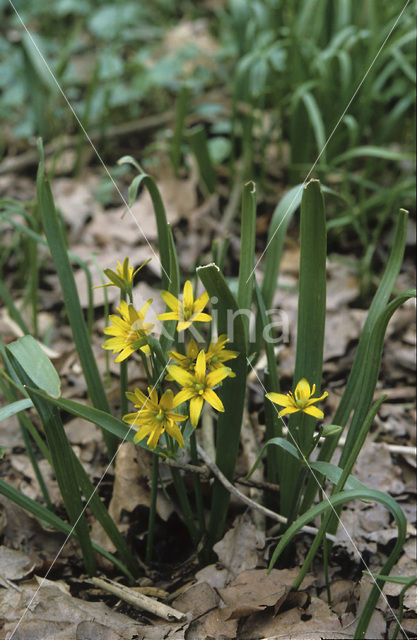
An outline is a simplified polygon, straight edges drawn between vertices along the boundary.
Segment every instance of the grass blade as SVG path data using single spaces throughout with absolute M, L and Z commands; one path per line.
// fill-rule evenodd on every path
M 110 407 L 92 350 L 76 287 L 73 272 L 68 257 L 62 229 L 56 211 L 50 186 L 44 170 L 44 161 L 42 147 L 39 143 L 39 150 L 41 157 L 38 170 L 37 183 L 38 204 L 40 209 L 43 227 L 60 282 L 66 310 L 71 327 L 75 344 L 84 374 L 89 394 L 94 405 L 110 413 Z M 104 431 L 103 436 L 111 459 L 116 451 L 117 442 L 115 438 Z
M 256 188 L 254 182 L 249 182 L 244 186 L 242 200 L 240 265 L 239 269 L 237 303 L 239 308 L 243 313 L 243 323 L 245 327 L 245 332 L 248 345 L 251 341 L 249 331 L 250 312 L 253 292 L 254 270 L 254 263 L 256 223 Z
M 216 464 L 228 479 L 232 481 L 237 459 L 246 388 L 246 374 L 247 370 L 246 357 L 245 330 L 236 300 L 231 292 L 217 266 L 211 264 L 197 269 L 197 273 L 211 298 L 217 299 L 216 303 L 212 303 L 217 316 L 218 334 L 228 334 L 230 340 L 227 347 L 238 352 L 239 356 L 230 362 L 230 366 L 237 376 L 233 378 L 226 378 L 219 392 L 226 412 L 219 414 L 217 424 L 216 449 Z M 208 532 L 208 543 L 209 549 L 223 535 L 230 495 L 220 482 L 216 480 L 213 487 L 210 522 Z
M 321 386 L 326 306 L 326 224 L 324 204 L 319 181 L 313 180 L 307 184 L 302 197 L 300 231 L 300 270 L 296 359 L 293 385 L 294 389 L 301 378 L 306 378 L 311 385 L 315 383 L 318 394 Z M 281 494 L 281 513 L 286 516 L 291 513 L 296 502 L 297 482 L 298 475 L 301 471 L 300 464 L 282 451 L 282 474 L 280 479 L 283 490 Z M 289 441 L 298 443 L 302 451 L 306 455 L 311 442 L 316 423 L 316 419 L 303 413 L 299 416 L 291 416 L 288 426 L 290 435 Z

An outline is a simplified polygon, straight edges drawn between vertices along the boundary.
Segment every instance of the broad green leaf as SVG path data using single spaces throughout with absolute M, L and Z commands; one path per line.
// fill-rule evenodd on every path
M 48 357 L 42 349 L 39 343 L 31 335 L 26 335 L 9 344 L 7 348 L 25 372 L 27 376 L 35 386 L 56 398 L 60 396 L 61 392 L 61 386 L 60 379 L 54 367 Z M 28 402 L 23 400 L 19 402 Z

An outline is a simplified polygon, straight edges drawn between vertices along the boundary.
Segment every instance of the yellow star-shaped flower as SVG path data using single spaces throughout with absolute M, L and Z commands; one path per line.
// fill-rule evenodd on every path
M 104 334 L 113 336 L 105 341 L 102 345 L 104 349 L 111 350 L 115 353 L 120 352 L 114 362 L 121 362 L 138 349 L 147 354 L 151 351 L 146 343 L 146 335 L 154 328 L 153 324 L 144 322 L 146 313 L 152 301 L 150 298 L 138 312 L 132 305 L 122 301 L 117 309 L 122 317 L 110 314 L 109 319 L 113 324 L 104 329 Z
M 319 409 L 312 405 L 322 400 L 329 395 L 325 391 L 319 398 L 311 398 L 315 392 L 315 387 L 314 383 L 311 390 L 307 379 L 303 378 L 297 384 L 294 394 L 291 391 L 286 395 L 273 392 L 266 394 L 266 397 L 275 404 L 276 404 L 285 408 L 278 413 L 279 417 L 298 412 L 302 412 L 320 419 L 324 418 L 324 413 Z
M 196 427 L 203 407 L 204 401 L 206 401 L 218 411 L 224 412 L 224 406 L 217 394 L 213 391 L 213 387 L 219 383 L 231 373 L 229 367 L 222 367 L 206 374 L 206 357 L 205 353 L 202 349 L 198 355 L 195 367 L 194 373 L 187 372 L 182 367 L 175 365 L 168 366 L 168 371 L 174 380 L 184 388 L 175 396 L 174 407 L 190 399 L 190 420 L 193 427 Z
M 123 416 L 123 420 L 130 424 L 137 425 L 139 428 L 134 437 L 134 442 L 139 442 L 148 436 L 147 445 L 154 450 L 162 434 L 166 432 L 177 441 L 181 448 L 185 448 L 183 437 L 181 431 L 176 423 L 187 420 L 187 416 L 172 412 L 172 409 L 180 403 L 176 403 L 171 389 L 164 392 L 159 401 L 157 391 L 153 388 L 148 388 L 149 397 L 142 392 L 137 387 L 134 392 L 127 392 L 126 395 L 140 411 Z
M 182 301 L 167 291 L 162 291 L 161 296 L 171 311 L 160 314 L 156 317 L 160 320 L 177 320 L 177 331 L 180 332 L 190 327 L 193 322 L 204 322 L 211 321 L 211 315 L 202 312 L 209 299 L 207 292 L 205 292 L 198 298 L 194 302 L 193 292 L 191 283 L 188 279 L 184 285 Z

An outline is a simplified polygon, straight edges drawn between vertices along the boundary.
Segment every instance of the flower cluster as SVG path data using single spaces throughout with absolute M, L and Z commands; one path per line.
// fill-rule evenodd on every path
M 148 397 L 137 387 L 134 392 L 126 392 L 128 399 L 132 401 L 137 411 L 123 416 L 124 421 L 138 428 L 134 437 L 135 443 L 147 438 L 148 447 L 154 450 L 164 432 L 176 441 L 180 447 L 184 447 L 183 435 L 178 423 L 184 422 L 189 418 L 192 426 L 196 428 L 205 402 L 209 403 L 217 411 L 224 412 L 224 405 L 214 389 L 227 377 L 236 376 L 224 363 L 237 357 L 237 353 L 225 348 L 228 339 L 225 334 L 210 342 L 207 352 L 191 337 L 189 340 L 185 355 L 176 351 L 168 351 L 167 355 L 175 364 L 167 365 L 165 381 L 175 383 L 182 388 L 175 395 L 171 389 L 165 390 L 159 399 L 157 389 L 153 386 L 148 386 Z M 109 317 L 112 324 L 104 329 L 106 335 L 112 336 L 103 343 L 103 347 L 119 354 L 114 362 L 122 362 L 138 349 L 145 355 L 152 353 L 148 338 L 155 325 L 144 320 L 152 300 L 148 300 L 139 310 L 122 300 L 117 310 L 121 316 L 113 315 Z M 169 291 L 162 291 L 161 296 L 171 311 L 160 314 L 156 317 L 161 321 L 177 320 L 177 333 L 187 330 L 194 322 L 211 322 L 211 316 L 203 311 L 209 299 L 206 291 L 194 301 L 191 281 L 185 281 L 182 298 L 175 298 Z M 111 281 L 107 286 L 118 286 L 123 294 L 131 293 L 134 274 L 139 270 L 133 271 L 126 258 L 121 266 L 119 262 L 117 273 L 108 270 L 104 271 Z M 189 416 L 174 412 L 176 408 L 189 401 Z
M 149 384 L 147 397 L 139 388 L 125 394 L 138 411 L 124 415 L 122 420 L 138 428 L 133 441 L 139 442 L 147 437 L 148 448 L 155 449 L 162 435 L 166 434 L 184 448 L 184 437 L 179 425 L 189 419 L 192 426 L 196 429 L 205 401 L 218 412 L 224 412 L 224 405 L 215 390 L 227 377 L 235 377 L 235 373 L 225 363 L 237 357 L 237 352 L 225 348 L 229 338 L 224 334 L 211 341 L 206 351 L 193 338 L 189 338 L 185 353 L 173 350 L 167 352 L 169 360 L 162 373 L 156 367 L 153 350 L 155 343 L 148 338 L 155 325 L 144 320 L 152 301 L 150 298 L 138 311 L 132 304 L 128 304 L 123 298 L 127 293 L 132 303 L 132 289 L 134 276 L 144 265 L 135 271 L 126 258 L 121 266 L 119 262 L 117 272 L 104 270 L 111 282 L 104 286 L 118 286 L 121 291 L 121 302 L 117 310 L 120 315 L 110 315 L 111 325 L 104 329 L 104 333 L 109 336 L 102 347 L 119 354 L 114 362 L 121 362 L 138 350 L 143 356 L 151 355 L 151 371 L 145 366 Z M 185 331 L 195 322 L 211 322 L 211 316 L 203 311 L 209 300 L 207 291 L 195 300 L 191 283 L 188 279 L 184 286 L 182 298 L 177 298 L 169 291 L 162 291 L 161 296 L 170 310 L 157 316 L 162 321 L 177 321 L 176 329 L 178 333 Z M 279 413 L 279 417 L 302 411 L 320 420 L 324 417 L 323 412 L 313 405 L 327 397 L 327 391 L 317 398 L 312 397 L 315 392 L 315 385 L 311 387 L 304 377 L 298 383 L 293 394 L 291 390 L 287 395 L 270 392 L 265 396 L 274 403 L 284 408 Z M 159 398 L 156 386 L 161 382 L 177 384 L 181 388 L 176 394 L 168 387 Z M 188 414 L 176 413 L 175 409 L 188 402 Z

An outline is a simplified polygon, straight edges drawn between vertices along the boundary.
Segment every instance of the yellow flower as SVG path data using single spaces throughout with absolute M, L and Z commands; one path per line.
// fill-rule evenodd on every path
M 279 417 L 295 413 L 300 411 L 320 419 L 324 418 L 324 413 L 319 409 L 312 405 L 324 399 L 329 394 L 325 392 L 319 398 L 310 398 L 315 392 L 315 387 L 314 383 L 311 390 L 307 379 L 302 378 L 297 385 L 293 396 L 291 391 L 286 395 L 273 392 L 266 394 L 266 397 L 274 403 L 285 408 L 278 413 Z
M 162 291 L 161 296 L 171 311 L 160 314 L 156 317 L 160 320 L 177 320 L 177 332 L 185 330 L 194 322 L 202 322 L 211 321 L 211 316 L 202 312 L 209 299 L 207 292 L 203 293 L 199 298 L 194 301 L 193 292 L 191 283 L 188 279 L 184 285 L 182 302 L 168 291 Z
M 223 363 L 230 359 L 236 358 L 239 354 L 237 352 L 225 349 L 225 345 L 228 340 L 227 335 L 223 334 L 218 337 L 216 342 L 212 341 L 210 344 L 206 354 L 206 361 L 210 372 L 213 371 L 222 367 L 223 367 Z M 229 375 L 231 377 L 235 377 L 235 374 L 231 371 Z
M 187 372 L 182 367 L 175 365 L 168 366 L 168 372 L 176 382 L 184 388 L 175 396 L 174 407 L 190 399 L 190 419 L 193 427 L 197 426 L 201 411 L 205 400 L 218 411 L 224 412 L 224 407 L 220 399 L 212 389 L 231 373 L 229 367 L 222 367 L 206 374 L 206 357 L 205 353 L 202 349 L 198 355 L 195 367 L 194 373 Z
M 188 345 L 186 355 L 184 355 L 174 351 L 168 351 L 167 355 L 173 360 L 182 368 L 190 373 L 194 373 L 195 364 L 199 351 L 198 346 L 195 340 L 191 339 Z M 172 376 L 168 374 L 165 379 L 168 380 L 173 380 Z
M 111 315 L 108 317 L 113 324 L 104 329 L 104 334 L 114 336 L 106 340 L 102 345 L 104 349 L 113 350 L 113 353 L 120 352 L 115 362 L 121 362 L 138 349 L 147 354 L 151 351 L 146 343 L 146 334 L 153 330 L 154 324 L 144 322 L 146 313 L 152 301 L 150 298 L 142 307 L 138 312 L 132 305 L 122 301 L 117 309 L 122 317 Z
M 126 294 L 131 294 L 132 290 L 134 277 L 151 259 L 147 260 L 134 271 L 133 267 L 129 265 L 129 259 L 127 256 L 123 262 L 123 266 L 118 260 L 116 272 L 110 269 L 104 269 L 104 274 L 108 277 L 111 282 L 93 288 L 116 286 L 123 292 Z
M 143 439 L 148 436 L 147 444 L 151 449 L 155 449 L 160 437 L 165 431 L 179 443 L 180 447 L 185 448 L 182 434 L 176 422 L 186 421 L 187 417 L 173 412 L 175 399 L 171 390 L 165 391 L 158 402 L 158 392 L 153 388 L 148 388 L 149 397 L 146 397 L 137 387 L 134 392 L 127 392 L 126 395 L 140 411 L 134 413 L 126 414 L 123 419 L 126 423 L 137 425 L 139 428 L 134 437 L 134 442 L 139 442 Z

